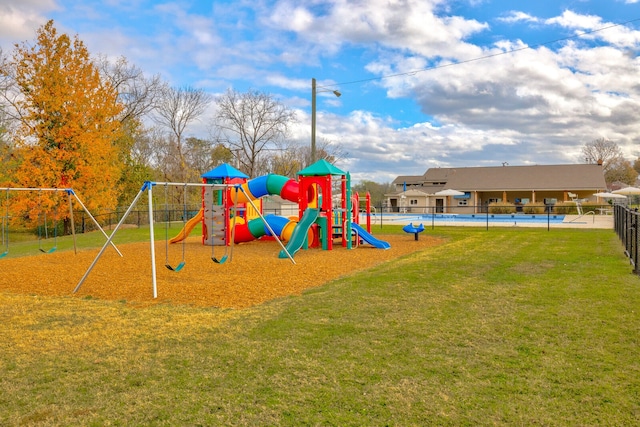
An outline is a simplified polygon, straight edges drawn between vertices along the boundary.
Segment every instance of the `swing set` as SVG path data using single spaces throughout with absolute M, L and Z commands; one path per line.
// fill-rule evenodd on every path
M 177 272 L 183 269 L 186 265 L 185 254 L 185 247 L 186 235 L 182 242 L 182 260 L 176 266 L 172 266 L 169 259 L 169 246 L 168 229 L 169 225 L 168 186 L 183 187 L 183 232 L 186 234 L 187 217 L 186 196 L 188 187 L 210 188 L 220 190 L 235 189 L 235 200 L 238 201 L 238 192 L 241 191 L 249 198 L 242 186 L 233 184 L 184 183 L 168 182 L 157 182 L 147 181 L 143 185 L 136 196 L 91 264 L 72 292 L 75 293 L 79 290 L 103 254 L 109 244 L 112 244 L 113 239 L 143 194 L 147 193 L 148 204 L 152 282 L 153 299 L 157 298 L 157 276 L 155 246 L 153 191 L 154 186 L 161 185 L 165 186 L 165 203 L 164 210 L 166 222 L 165 227 L 165 265 L 167 269 Z M 294 260 L 278 237 L 254 203 L 250 199 L 249 202 L 257 212 L 265 226 L 274 237 L 293 264 L 295 264 Z M 219 264 L 231 260 L 233 248 L 226 250 L 222 258 L 216 258 L 212 247 L 211 257 L 214 263 Z M 237 212 L 234 212 L 232 235 L 231 239 L 233 244 Z
M 58 193 L 64 193 L 67 195 L 74 251 L 77 255 L 77 245 L 73 212 L 73 199 L 78 203 L 104 237 L 109 241 L 109 237 L 73 190 L 69 188 L 53 188 L 9 187 L 1 187 L 0 191 L 5 192 L 2 222 L 2 229 L 0 233 L 2 240 L 2 252 L 0 252 L 0 259 L 6 257 L 10 251 L 9 237 L 10 217 L 10 192 L 30 192 L 37 193 L 39 210 L 37 217 L 38 250 L 43 253 L 52 253 L 57 250 L 58 242 L 59 208 L 62 201 Z M 47 218 L 46 209 L 43 208 L 42 197 L 42 192 L 54 192 L 55 204 L 54 212 L 52 221 Z M 46 248 L 45 243 L 50 237 L 51 235 L 54 241 L 53 246 Z M 110 244 L 121 257 L 122 255 L 116 246 L 111 241 Z
M 218 264 L 222 264 L 227 261 L 231 261 L 233 252 L 233 248 L 235 237 L 235 229 L 237 222 L 238 214 L 237 210 L 238 194 L 238 187 L 235 187 L 235 193 L 233 208 L 234 206 L 232 225 L 230 236 L 230 241 L 228 245 L 224 245 L 225 249 L 224 255 L 219 259 L 215 257 L 214 249 L 216 245 L 212 243 L 211 260 Z M 215 230 L 214 223 L 213 225 L 215 216 L 213 214 L 211 217 L 211 224 L 210 229 Z M 212 200 L 211 206 L 215 206 L 214 205 Z
M 49 230 L 46 210 L 42 208 L 42 195 L 39 191 L 38 197 L 39 203 L 38 203 L 41 208 L 40 212 L 38 215 L 38 222 L 37 226 L 38 242 L 39 251 L 43 253 L 52 253 L 57 250 L 58 222 L 58 213 L 59 203 L 55 203 L 55 207 L 53 229 L 53 234 L 54 242 L 53 247 L 46 249 L 43 248 L 43 240 L 49 240 Z M 42 217 L 42 223 L 39 222 Z M 57 191 L 53 196 L 57 195 Z
M 186 265 L 185 254 L 185 249 L 186 235 L 182 240 L 182 259 L 175 267 L 170 264 L 169 257 L 169 232 L 170 222 L 169 197 L 168 190 L 169 186 L 166 182 L 164 186 L 165 188 L 165 266 L 168 270 L 178 272 Z M 185 184 L 183 191 L 183 230 L 186 230 L 187 214 L 187 187 Z

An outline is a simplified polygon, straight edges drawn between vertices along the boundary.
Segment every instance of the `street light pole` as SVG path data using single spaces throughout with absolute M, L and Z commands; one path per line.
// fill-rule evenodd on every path
M 332 92 L 336 97 L 340 97 L 341 93 L 337 90 L 322 90 L 318 91 L 317 88 L 316 79 L 312 77 L 312 86 L 311 109 L 311 164 L 315 163 L 316 159 L 316 98 L 318 92 Z
M 315 163 L 316 159 L 316 96 L 317 90 L 316 83 L 316 79 L 312 77 L 312 87 L 311 110 L 311 164 Z

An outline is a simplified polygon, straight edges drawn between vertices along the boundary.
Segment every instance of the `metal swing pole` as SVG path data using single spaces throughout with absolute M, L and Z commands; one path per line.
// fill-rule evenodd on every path
M 110 236 L 107 236 L 107 240 L 88 269 L 87 270 L 76 286 L 73 293 L 76 293 L 80 288 L 105 251 L 108 245 L 113 245 L 112 240 L 121 226 L 137 203 L 137 202 L 146 189 L 153 184 L 149 182 L 145 182 L 145 183 L 119 222 L 114 229 Z M 152 257 L 152 264 L 155 269 L 155 260 Z M 116 251 L 122 256 L 117 248 Z M 152 225 L 152 218 L 150 218 L 150 222 Z M 151 196 L 151 191 L 149 191 L 149 196 Z M 154 271 L 154 280 L 155 278 L 155 270 Z
M 9 191 L 34 191 L 38 192 L 47 191 L 54 191 L 52 192 L 62 191 L 66 192 L 69 197 L 73 196 L 97 228 L 103 234 L 106 239 L 110 238 L 103 229 L 72 188 L 50 188 L 4 187 L 0 187 L 0 190 L 6 191 L 8 196 Z M 70 212 L 72 224 L 72 231 L 74 242 L 74 249 L 77 254 L 75 229 L 73 221 L 73 209 L 70 199 Z M 114 243 L 112 241 L 111 245 L 120 256 L 123 256 Z
M 109 243 L 109 237 L 104 230 L 100 225 L 95 218 L 75 193 L 73 189 L 67 189 L 68 194 L 72 194 L 76 200 L 87 214 L 92 221 L 104 236 Z M 111 246 L 113 247 L 120 257 L 124 257 L 122 254 L 113 242 L 110 242 Z M 112 235 L 114 234 L 112 231 Z
M 68 198 L 69 210 L 69 214 L 70 218 L 72 235 L 74 251 L 74 254 L 77 254 L 77 247 L 75 229 L 72 200 L 71 193 L 69 190 L 64 190 L 67 194 Z
M 152 277 L 152 281 L 153 299 L 157 298 L 157 284 L 156 271 L 155 248 L 155 243 L 154 223 L 153 212 L 152 191 L 153 183 L 149 182 L 148 189 L 148 211 L 149 215 L 150 235 L 150 249 L 151 257 Z M 143 188 L 140 192 L 144 191 L 144 186 Z

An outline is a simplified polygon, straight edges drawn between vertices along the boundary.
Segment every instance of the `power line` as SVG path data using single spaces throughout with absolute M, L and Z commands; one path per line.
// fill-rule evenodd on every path
M 596 33 L 613 28 L 626 25 L 635 22 L 640 21 L 640 17 L 630 20 L 587 31 L 572 35 L 533 45 L 496 53 L 452 63 L 436 65 L 430 67 L 399 73 L 340 83 L 338 83 L 322 86 L 318 86 L 318 89 L 323 88 L 329 88 L 337 86 L 342 86 L 373 81 L 408 75 L 414 75 L 418 73 L 475 62 L 525 50 L 533 49 L 563 41 L 577 38 L 583 36 Z

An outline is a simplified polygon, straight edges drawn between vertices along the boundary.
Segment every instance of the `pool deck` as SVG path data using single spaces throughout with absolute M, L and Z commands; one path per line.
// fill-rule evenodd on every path
M 614 221 L 612 215 L 585 215 L 581 216 L 575 215 L 565 215 L 564 219 L 562 223 L 550 223 L 548 228 L 565 228 L 588 229 L 614 229 Z M 432 225 L 431 219 L 418 220 L 409 217 L 405 218 L 401 216 L 389 216 L 385 215 L 383 218 L 383 223 L 388 224 L 405 225 L 411 223 L 416 225 L 422 222 L 426 229 Z M 515 218 L 513 222 L 493 222 L 489 221 L 489 227 L 527 227 L 546 228 L 548 225 L 546 221 L 542 222 L 534 222 L 518 221 Z M 434 226 L 478 227 L 486 227 L 487 223 L 486 220 L 480 219 L 476 222 L 466 221 L 457 221 L 453 220 L 438 220 L 433 222 Z

